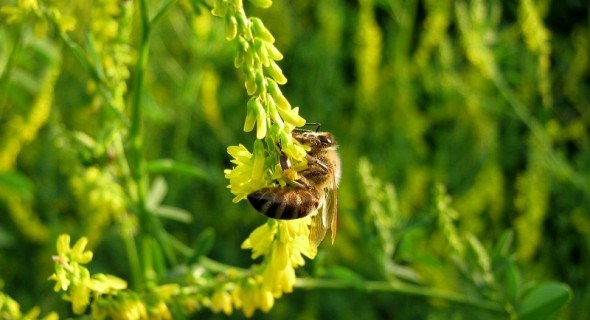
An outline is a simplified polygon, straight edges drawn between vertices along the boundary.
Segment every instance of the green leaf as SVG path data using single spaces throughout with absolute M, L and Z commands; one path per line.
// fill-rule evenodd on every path
M 492 253 L 492 259 L 495 260 L 502 257 L 507 257 L 510 255 L 513 242 L 514 238 L 514 231 L 508 228 L 500 237 L 500 238 L 494 247 Z
M 152 210 L 153 214 L 154 214 L 160 217 L 165 218 L 176 221 L 186 223 L 192 222 L 193 216 L 187 211 L 183 209 L 175 207 L 169 206 L 160 206 Z
M 161 173 L 168 172 L 188 175 L 199 178 L 205 180 L 210 180 L 211 176 L 203 170 L 190 165 L 182 164 L 178 163 L 173 160 L 169 159 L 160 159 L 151 161 L 147 164 L 147 168 L 148 172 L 153 173 Z
M 146 205 L 149 210 L 156 211 L 162 202 L 166 195 L 168 190 L 167 184 L 164 178 L 159 176 L 154 179 L 151 185 L 146 202 Z
M 507 295 L 511 302 L 516 302 L 518 297 L 519 291 L 520 286 L 521 288 L 521 281 L 522 283 L 520 272 L 518 268 L 514 263 L 510 262 L 507 266 L 506 271 L 506 285 Z
M 31 198 L 33 190 L 33 185 L 28 177 L 18 172 L 14 171 L 6 171 L 4 172 L 0 172 L 0 186 L 4 186 L 18 195 L 24 198 Z
M 565 284 L 557 282 L 551 282 L 544 284 L 536 285 L 524 298 L 518 309 L 518 319 L 525 320 L 533 320 L 546 319 L 550 317 L 563 307 L 571 298 L 572 294 L 571 289 Z
M 193 244 L 194 249 L 193 253 L 188 260 L 189 265 L 194 263 L 199 260 L 202 256 L 206 255 L 211 249 L 214 243 L 215 237 L 215 233 L 214 229 L 210 228 L 206 228 L 206 229 L 202 231 L 195 241 L 194 246 Z

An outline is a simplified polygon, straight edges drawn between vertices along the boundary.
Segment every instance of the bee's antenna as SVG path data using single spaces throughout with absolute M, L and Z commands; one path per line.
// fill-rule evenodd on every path
M 312 122 L 307 122 L 309 123 L 305 123 L 304 126 L 316 126 L 316 127 L 315 131 L 301 128 L 294 128 L 294 130 L 292 131 L 299 132 L 318 132 L 321 126 L 321 124 L 320 123 Z
M 309 122 L 304 125 L 306 126 L 315 126 L 313 125 L 317 126 L 315 132 L 318 132 L 321 126 L 321 123 L 313 122 Z

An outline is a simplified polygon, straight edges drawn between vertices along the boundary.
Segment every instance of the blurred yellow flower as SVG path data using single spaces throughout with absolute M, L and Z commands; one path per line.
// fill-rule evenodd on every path
M 216 289 L 211 298 L 211 310 L 216 313 L 223 311 L 224 314 L 229 315 L 233 312 L 232 303 L 232 298 L 229 292 L 223 287 Z

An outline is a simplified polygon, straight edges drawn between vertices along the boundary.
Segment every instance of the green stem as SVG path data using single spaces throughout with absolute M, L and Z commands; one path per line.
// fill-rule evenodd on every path
M 145 194 L 144 173 L 142 169 L 143 135 L 143 108 L 141 99 L 143 91 L 143 84 L 144 72 L 147 66 L 149 51 L 149 40 L 150 28 L 148 16 L 146 0 L 141 0 L 139 3 L 141 28 L 141 33 L 138 62 L 137 61 L 133 91 L 133 98 L 131 108 L 131 119 L 130 138 L 131 144 L 130 157 L 130 167 L 132 177 L 136 184 L 133 196 L 139 205 L 139 211 L 140 218 L 144 217 L 147 212 L 145 205 Z
M 143 91 L 143 82 L 144 72 L 147 66 L 149 50 L 149 39 L 150 27 L 148 18 L 147 5 L 146 0 L 139 1 L 140 19 L 140 40 L 138 61 L 136 67 L 133 90 L 133 96 L 131 106 L 131 124 L 129 138 L 130 144 L 129 157 L 129 166 L 131 178 L 129 185 L 129 192 L 132 202 L 136 204 L 136 208 L 140 223 L 140 232 L 144 232 L 145 228 L 149 230 L 149 215 L 145 203 L 146 188 L 145 184 L 142 158 L 143 146 L 142 142 L 143 136 L 143 111 L 141 98 Z M 135 246 L 133 237 L 129 234 L 130 239 L 124 236 L 128 256 L 130 260 L 132 277 L 134 280 L 134 287 L 140 292 L 144 287 L 143 275 L 148 271 L 143 269 L 151 264 L 147 263 L 141 264 L 137 247 Z M 144 237 L 140 234 L 140 243 Z M 133 242 L 133 246 L 129 245 Z
M 236 267 L 219 262 L 204 256 L 199 259 L 199 264 L 206 268 L 207 269 L 213 272 L 224 273 L 231 269 L 235 270 L 238 274 L 244 275 L 250 272 L 250 270 Z
M 131 230 L 124 230 L 121 232 L 123 241 L 129 262 L 131 273 L 131 277 L 133 286 L 139 290 L 143 289 L 143 283 L 144 283 L 141 270 L 141 266 L 139 257 L 136 245 Z
M 340 280 L 328 279 L 316 279 L 298 278 L 295 286 L 299 288 L 311 290 L 312 289 L 352 289 L 369 292 L 383 292 L 394 293 L 440 299 L 452 302 L 475 307 L 486 310 L 501 313 L 506 312 L 501 304 L 494 302 L 474 298 L 461 294 L 444 290 L 428 288 L 409 284 L 378 281 L 352 282 Z

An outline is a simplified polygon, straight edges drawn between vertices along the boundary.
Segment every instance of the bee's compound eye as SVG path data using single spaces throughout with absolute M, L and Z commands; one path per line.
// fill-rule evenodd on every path
M 323 135 L 318 137 L 321 143 L 326 145 L 330 145 L 332 144 L 332 140 L 327 136 L 323 136 Z

